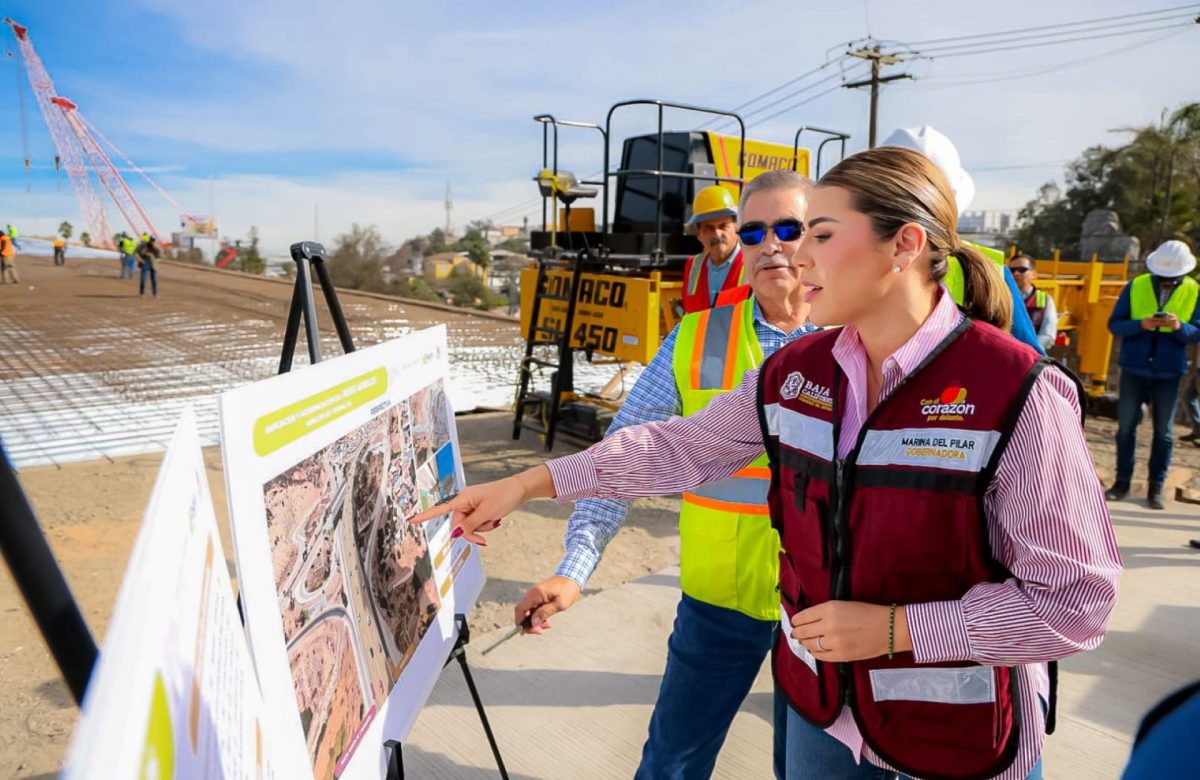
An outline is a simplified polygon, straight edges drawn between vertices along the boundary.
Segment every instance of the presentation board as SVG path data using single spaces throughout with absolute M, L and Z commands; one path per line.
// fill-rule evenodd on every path
M 94 669 L 67 755 L 63 777 L 69 780 L 213 780 L 217 778 L 267 780 L 291 776 L 277 772 L 273 758 L 278 740 L 271 734 L 275 721 L 264 707 L 237 610 L 208 487 L 194 416 L 189 409 L 182 417 L 164 459 L 119 592 L 99 661 Z
M 238 573 L 251 652 L 267 707 L 280 722 L 281 756 L 304 761 L 305 767 L 287 766 L 285 777 L 299 777 L 310 768 L 315 778 L 380 778 L 386 766 L 385 739 L 405 739 L 456 640 L 453 615 L 470 611 L 485 580 L 478 550 L 467 542 L 450 539 L 448 517 L 415 526 L 406 519 L 459 491 L 464 482 L 454 418 L 445 387 L 449 369 L 445 327 L 438 326 L 225 393 L 220 398 L 222 445 Z

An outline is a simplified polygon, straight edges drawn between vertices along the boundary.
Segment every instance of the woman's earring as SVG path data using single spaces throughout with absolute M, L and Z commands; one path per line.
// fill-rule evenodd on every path
M 897 265 L 893 267 L 893 271 L 894 273 L 898 273 L 902 270 L 901 269 L 899 265 Z

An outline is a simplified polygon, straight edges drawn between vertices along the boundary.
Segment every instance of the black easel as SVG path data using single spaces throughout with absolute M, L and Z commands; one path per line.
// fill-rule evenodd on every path
M 300 319 L 303 314 L 310 364 L 322 361 L 315 303 L 313 295 L 312 280 L 314 272 L 321 287 L 344 353 L 348 354 L 355 351 L 350 332 L 325 263 L 325 249 L 321 244 L 314 242 L 298 242 L 290 246 L 290 254 L 296 266 L 296 280 L 285 332 L 279 370 L 279 374 L 288 373 L 291 369 L 299 332 Z
M 303 315 L 310 362 L 314 364 L 322 361 L 312 281 L 314 273 L 321 287 L 344 352 L 348 354 L 354 350 L 350 332 L 325 265 L 325 250 L 321 244 L 314 242 L 299 242 L 290 247 L 291 256 L 296 265 L 296 281 L 284 337 L 279 373 L 288 373 L 291 369 L 299 332 L 300 320 Z M 454 617 L 457 634 L 456 641 L 443 667 L 458 660 L 502 779 L 509 779 L 496 741 L 469 667 L 465 649 L 470 639 L 470 632 L 465 615 L 457 613 Z M 389 739 L 383 743 L 388 758 L 386 780 L 405 780 L 401 742 Z
M 457 634 L 456 642 L 444 665 L 448 666 L 452 661 L 457 660 L 461 668 L 482 726 L 497 765 L 500 777 L 504 780 L 508 780 L 507 772 L 483 704 L 472 676 L 466 656 L 466 646 L 470 640 L 470 633 L 465 614 L 455 614 L 454 618 Z M 395 740 L 388 740 L 383 744 L 388 754 L 388 765 L 385 780 L 405 780 L 405 775 L 402 756 L 402 744 Z
M 77 704 L 81 704 L 98 654 L 93 638 L 22 489 L 4 448 L 0 444 L 0 545 L 5 560 Z

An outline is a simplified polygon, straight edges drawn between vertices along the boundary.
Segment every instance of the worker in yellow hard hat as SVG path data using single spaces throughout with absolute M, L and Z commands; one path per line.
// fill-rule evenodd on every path
M 742 248 L 737 237 L 737 204 L 732 192 L 723 186 L 713 185 L 699 190 L 695 195 L 691 217 L 687 225 L 694 228 L 703 249 L 701 253 L 688 258 L 684 272 L 683 305 L 685 313 L 700 311 L 716 305 L 718 296 L 722 296 L 721 303 L 735 303 L 749 296 L 749 288 L 744 278 Z

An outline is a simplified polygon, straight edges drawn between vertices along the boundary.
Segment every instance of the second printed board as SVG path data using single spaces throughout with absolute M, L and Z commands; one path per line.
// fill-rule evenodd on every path
M 464 482 L 454 420 L 444 385 L 449 368 L 444 327 L 436 327 L 226 393 L 221 398 L 222 439 L 236 557 L 251 648 L 267 705 L 292 725 L 281 730 L 292 737 L 293 754 L 304 756 L 317 779 L 381 777 L 386 759 L 383 741 L 405 739 L 457 638 L 453 614 L 469 612 L 484 584 L 479 552 L 468 543 L 450 538 L 447 517 L 417 526 L 407 519 L 458 491 Z

